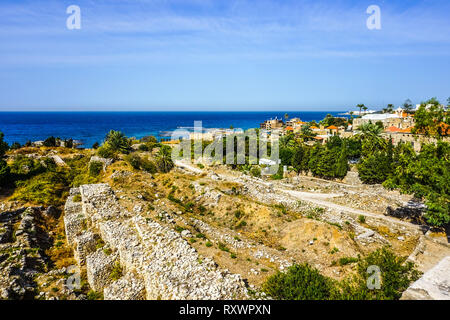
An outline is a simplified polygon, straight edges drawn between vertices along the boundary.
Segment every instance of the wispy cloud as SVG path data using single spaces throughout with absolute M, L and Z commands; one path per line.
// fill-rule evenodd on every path
M 398 1 L 381 2 L 383 29 L 379 31 L 369 31 L 365 26 L 367 15 L 364 10 L 374 1 L 336 1 L 288 0 L 284 1 L 218 0 L 135 0 L 120 0 L 74 1 L 82 8 L 82 31 L 70 31 L 65 28 L 65 8 L 72 2 L 51 0 L 1 1 L 0 8 L 0 66 L 23 64 L 76 64 L 132 62 L 140 63 L 154 59 L 162 60 L 197 59 L 293 59 L 301 57 L 362 57 L 376 54 L 380 56 L 450 54 L 450 25 L 446 13 L 450 7 L 448 1 L 413 1 L 409 4 L 402 4 Z

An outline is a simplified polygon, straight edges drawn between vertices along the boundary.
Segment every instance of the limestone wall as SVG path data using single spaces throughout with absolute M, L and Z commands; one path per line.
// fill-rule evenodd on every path
M 201 257 L 177 232 L 151 219 L 138 214 L 132 214 L 120 206 L 112 189 L 106 183 L 96 185 L 85 185 L 72 190 L 65 207 L 65 223 L 68 242 L 73 248 L 79 264 L 86 267 L 89 284 L 94 291 L 103 291 L 105 299 L 117 300 L 156 299 L 243 299 L 248 298 L 246 286 L 240 276 L 221 269 L 210 259 Z M 122 277 L 113 282 L 112 272 L 120 266 Z

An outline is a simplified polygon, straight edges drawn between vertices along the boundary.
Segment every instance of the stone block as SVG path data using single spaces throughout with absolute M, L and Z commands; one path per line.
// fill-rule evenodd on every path
M 86 262 L 87 274 L 88 282 L 92 290 L 100 292 L 107 286 L 112 282 L 111 273 L 114 267 L 117 258 L 113 255 L 106 255 L 101 248 L 94 253 L 91 254 L 87 257 Z

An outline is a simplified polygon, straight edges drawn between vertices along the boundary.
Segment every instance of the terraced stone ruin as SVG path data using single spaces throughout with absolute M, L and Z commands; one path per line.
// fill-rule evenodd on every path
M 67 240 L 74 250 L 77 261 L 82 268 L 86 268 L 88 281 L 91 289 L 104 293 L 104 298 L 110 300 L 145 299 L 243 299 L 248 298 L 248 292 L 245 284 L 240 275 L 232 274 L 226 270 L 222 270 L 210 259 L 201 257 L 180 234 L 149 218 L 145 218 L 140 214 L 132 214 L 120 206 L 112 189 L 106 183 L 96 185 L 86 185 L 72 189 L 65 206 L 65 224 Z M 121 268 L 122 277 L 114 281 L 111 275 L 115 268 Z

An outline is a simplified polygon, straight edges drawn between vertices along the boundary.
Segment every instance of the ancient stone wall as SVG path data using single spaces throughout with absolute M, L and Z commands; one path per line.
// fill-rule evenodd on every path
M 243 299 L 248 298 L 247 288 L 240 275 L 232 274 L 225 270 L 221 270 L 211 259 L 201 257 L 179 233 L 143 215 L 129 212 L 121 207 L 112 189 L 106 183 L 96 185 L 85 185 L 72 190 L 65 206 L 65 223 L 67 240 L 75 252 L 75 256 L 80 266 L 86 268 L 89 285 L 94 291 L 103 291 L 105 299 L 115 300 L 140 299 Z M 122 275 L 117 280 L 117 274 Z

